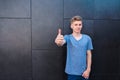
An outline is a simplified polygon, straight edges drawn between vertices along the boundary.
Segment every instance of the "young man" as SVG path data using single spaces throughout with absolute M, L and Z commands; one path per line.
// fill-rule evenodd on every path
M 72 33 L 72 34 L 67 35 L 63 36 L 61 33 L 61 29 L 58 30 L 58 34 L 55 40 L 55 43 L 59 46 L 61 46 L 65 44 L 66 42 L 67 46 L 67 58 L 65 72 L 66 72 L 68 76 L 68 80 L 88 80 L 91 69 L 91 67 L 92 59 L 91 61 L 92 55 L 91 51 L 93 48 L 91 38 L 87 35 L 81 33 L 82 25 L 82 18 L 79 16 L 74 16 L 71 20 L 71 28 L 73 32 Z

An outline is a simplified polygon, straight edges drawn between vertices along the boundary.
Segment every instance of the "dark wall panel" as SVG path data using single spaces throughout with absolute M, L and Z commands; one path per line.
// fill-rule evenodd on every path
M 118 39 L 119 39 L 119 33 L 120 33 L 119 31 L 120 30 L 120 27 L 119 26 L 120 26 L 120 21 L 119 20 L 96 20 L 94 21 L 94 26 L 93 27 L 94 27 L 94 32 L 96 36 L 95 37 L 96 40 L 98 40 L 102 38 L 102 39 L 105 39 L 105 38 L 114 41 L 114 40 L 118 40 L 117 42 L 119 41 Z M 105 42 L 105 43 L 107 43 Z M 116 41 L 115 42 L 116 42 Z M 116 43 L 115 43 L 116 44 Z
M 65 19 L 64 22 L 64 30 L 63 28 L 64 35 L 67 34 L 71 34 L 72 32 L 72 30 L 70 26 L 71 26 L 70 23 L 70 19 Z
M 31 37 L 30 30 L 31 32 L 30 27 L 30 20 L 24 19 L 0 19 L 0 80 L 29 80 L 33 79 L 31 77 L 31 49 L 30 51 L 31 47 L 30 47 L 31 45 L 31 39 L 30 39 Z
M 120 26 L 120 21 L 114 20 L 116 21 L 112 20 L 95 20 L 94 23 L 94 34 L 95 32 L 94 37 L 94 51 L 95 53 L 93 59 L 93 74 L 98 74 L 103 75 L 103 78 L 105 74 L 106 76 L 113 75 L 118 75 L 119 73 L 119 57 L 120 59 L 119 55 L 120 43 L 119 38 L 120 40 L 119 33 L 120 27 L 117 26 Z M 115 77 L 111 78 L 114 79 L 114 78 Z
M 119 75 L 119 80 L 120 80 L 120 54 L 119 55 L 119 65 L 118 63 L 119 69 L 118 68 Z M 118 51 L 119 49 L 118 53 L 120 53 L 120 42 L 119 40 L 119 46 Z
M 0 0 L 0 17 L 11 17 L 9 18 L 17 17 L 21 17 L 24 18 L 22 17 L 29 18 L 30 18 L 30 0 Z
M 94 0 L 73 0 L 75 1 L 71 0 L 64 0 L 64 18 L 70 18 L 76 15 L 79 15 L 86 19 L 92 19 L 94 15 Z
M 91 76 L 93 77 L 89 79 L 93 80 L 120 80 L 118 75 L 95 75 L 93 76 Z
M 31 3 L 33 3 L 32 8 L 32 34 L 33 32 L 32 37 L 32 43 L 33 43 L 32 45 L 33 49 L 52 49 L 56 48 L 54 42 L 55 36 L 56 38 L 58 28 L 62 28 L 63 26 L 63 1 L 61 0 L 51 0 L 53 1 L 45 0 L 35 0 Z
M 59 50 L 58 51 L 54 51 L 50 50 L 52 51 L 44 50 L 33 50 L 32 56 L 33 70 L 33 80 L 65 80 L 64 65 L 65 67 L 64 63 L 65 65 L 65 53 L 64 55 L 63 51 Z
M 120 0 L 103 0 L 105 1 L 99 0 L 95 0 L 95 4 L 94 9 L 95 7 L 95 12 L 94 19 L 120 19 Z

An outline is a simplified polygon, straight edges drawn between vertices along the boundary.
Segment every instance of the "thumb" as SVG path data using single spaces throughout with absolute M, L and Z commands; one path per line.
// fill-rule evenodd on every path
M 62 31 L 61 29 L 58 29 L 58 35 L 61 35 Z

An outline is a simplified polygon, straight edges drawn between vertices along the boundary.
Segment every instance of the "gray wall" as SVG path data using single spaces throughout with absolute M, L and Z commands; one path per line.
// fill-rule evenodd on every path
M 93 58 L 92 71 L 90 76 L 91 80 L 120 80 L 120 35 L 119 37 L 120 31 L 119 33 L 120 27 L 120 0 L 0 0 L 0 80 L 66 80 L 66 75 L 64 72 L 66 56 L 66 48 L 65 46 L 61 47 L 57 47 L 54 42 L 55 36 L 56 38 L 58 28 L 61 28 L 63 34 L 70 34 L 71 32 L 70 26 L 69 23 L 70 18 L 74 16 L 74 15 L 78 15 L 82 16 L 84 20 L 83 23 L 84 24 L 82 33 L 88 34 L 92 37 L 94 49 L 93 52 Z

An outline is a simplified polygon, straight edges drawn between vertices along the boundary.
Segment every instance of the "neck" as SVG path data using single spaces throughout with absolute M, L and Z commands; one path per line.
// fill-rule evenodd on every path
M 82 34 L 80 33 L 72 33 L 73 37 L 77 40 L 80 40 L 82 38 Z
M 74 33 L 73 31 L 72 35 L 78 37 L 76 36 L 81 36 L 81 33 Z

